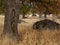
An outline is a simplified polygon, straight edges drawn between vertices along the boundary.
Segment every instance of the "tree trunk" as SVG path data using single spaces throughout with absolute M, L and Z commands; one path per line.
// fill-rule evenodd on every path
M 26 18 L 24 13 L 23 15 L 23 19 Z
M 18 11 L 19 13 L 19 7 L 18 3 L 19 5 L 19 0 L 18 1 L 16 0 L 5 0 L 6 8 L 5 16 L 4 27 L 2 35 L 4 36 L 8 34 L 10 35 L 8 36 L 14 39 L 16 38 L 16 40 L 19 40 L 19 36 L 17 28 L 18 24 L 19 16 Z
M 44 18 L 47 18 L 47 15 L 45 13 Z
M 35 12 L 34 14 L 33 12 L 32 16 L 36 16 Z
M 39 16 L 40 19 L 42 15 L 42 14 L 40 11 Z
M 39 14 L 39 18 L 41 18 L 41 14 Z

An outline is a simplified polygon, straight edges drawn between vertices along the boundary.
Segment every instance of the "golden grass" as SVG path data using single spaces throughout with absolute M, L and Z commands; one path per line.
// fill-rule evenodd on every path
M 32 29 L 31 25 L 26 25 L 28 26 L 21 24 L 19 24 L 18 29 L 19 34 L 21 38 L 21 42 L 20 40 L 19 43 L 17 43 L 14 41 L 8 38 L 8 36 L 7 36 L 3 39 L 4 40 L 0 39 L 0 45 L 60 45 L 60 30 L 43 30 L 39 31 Z M 0 27 L 0 29 L 1 29 L 1 28 Z

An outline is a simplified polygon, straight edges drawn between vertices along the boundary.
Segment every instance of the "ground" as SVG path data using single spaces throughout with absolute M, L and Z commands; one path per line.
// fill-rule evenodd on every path
M 23 23 L 25 22 L 21 23 L 21 25 L 19 22 L 18 27 L 18 31 L 21 38 L 22 39 L 18 42 L 20 43 L 14 43 L 16 42 L 11 40 L 7 37 L 4 38 L 6 39 L 1 40 L 0 38 L 0 44 L 3 45 L 60 45 L 60 30 L 45 30 L 39 31 L 35 30 L 32 28 L 32 24 L 37 21 L 40 21 L 36 19 L 25 19 L 25 20 L 23 19 L 25 21 L 26 20 L 27 22 L 28 23 Z M 0 35 L 2 33 L 4 21 L 4 16 L 0 16 Z

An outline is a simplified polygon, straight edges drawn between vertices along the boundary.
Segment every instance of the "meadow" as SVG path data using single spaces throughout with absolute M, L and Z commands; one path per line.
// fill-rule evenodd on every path
M 19 33 L 21 39 L 18 44 L 18 43 L 8 38 L 8 36 L 5 37 L 4 39 L 2 39 L 0 38 L 0 45 L 60 45 L 60 30 L 48 30 L 48 29 L 47 30 L 40 30 L 39 32 L 38 30 L 35 30 L 32 28 L 33 21 L 31 21 L 31 19 L 28 19 L 26 20 L 28 23 L 20 23 L 18 24 L 18 33 Z M 4 17 L 2 17 L 0 16 L 0 35 L 2 33 L 3 30 L 3 25 L 4 25 Z M 34 21 L 35 23 L 36 21 Z M 33 20 L 33 19 L 32 19 Z M 35 19 L 34 20 L 35 20 Z M 30 22 L 29 21 L 30 21 Z

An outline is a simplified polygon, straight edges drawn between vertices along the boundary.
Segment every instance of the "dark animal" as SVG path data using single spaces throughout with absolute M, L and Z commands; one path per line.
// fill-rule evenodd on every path
M 33 29 L 39 30 L 46 29 L 54 30 L 55 29 L 59 29 L 60 28 L 60 24 L 50 20 L 46 19 L 45 20 L 39 21 L 34 23 L 33 25 Z

